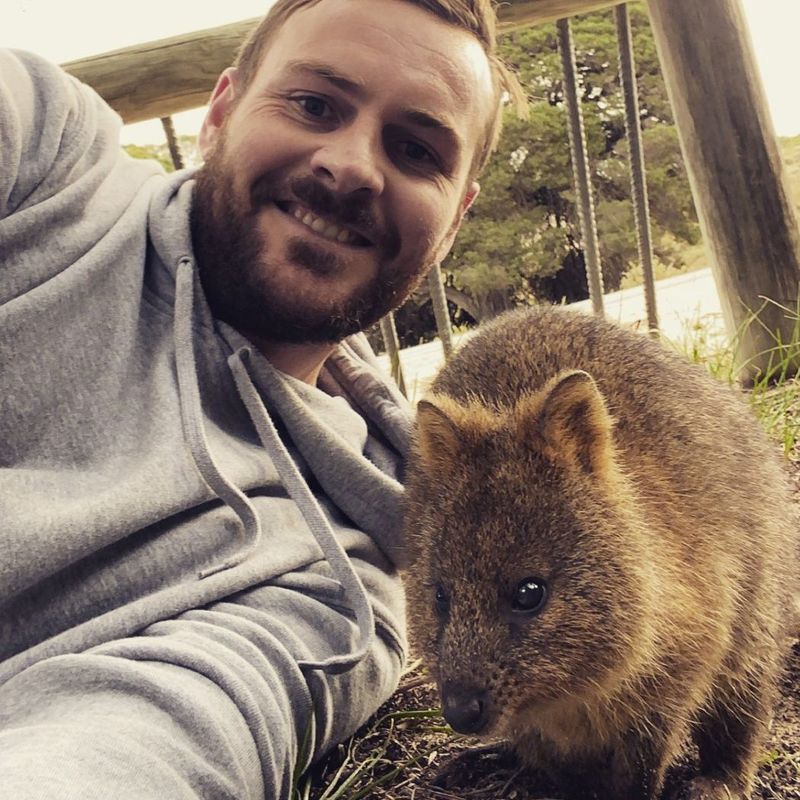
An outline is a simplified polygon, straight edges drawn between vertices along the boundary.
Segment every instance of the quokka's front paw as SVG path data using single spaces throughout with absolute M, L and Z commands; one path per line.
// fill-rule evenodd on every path
M 672 794 L 670 800 L 746 800 L 745 796 L 739 792 L 732 789 L 722 781 L 706 777 L 697 777 Z

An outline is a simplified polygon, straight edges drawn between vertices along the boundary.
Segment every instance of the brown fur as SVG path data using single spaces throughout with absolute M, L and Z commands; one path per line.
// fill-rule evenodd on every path
M 699 747 L 701 774 L 682 795 L 697 800 L 748 796 L 784 650 L 786 605 L 793 593 L 797 527 L 783 463 L 741 399 L 701 371 L 643 336 L 575 312 L 553 309 L 505 314 L 468 342 L 436 378 L 431 395 L 420 404 L 417 437 L 408 473 L 407 512 L 413 563 L 406 573 L 411 638 L 439 684 L 446 712 L 480 716 L 480 734 L 509 738 L 525 762 L 549 770 L 572 799 L 649 800 L 660 796 L 665 771 L 690 733 Z M 531 576 L 547 583 L 547 600 L 538 614 L 520 612 L 513 604 L 519 584 Z

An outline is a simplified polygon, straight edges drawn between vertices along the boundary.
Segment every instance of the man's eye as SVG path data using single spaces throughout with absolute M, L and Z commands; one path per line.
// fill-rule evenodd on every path
M 306 115 L 319 118 L 327 118 L 332 114 L 332 110 L 328 102 L 319 97 L 311 95 L 303 95 L 291 98 L 302 110 Z
M 415 141 L 405 141 L 400 144 L 400 148 L 404 156 L 410 161 L 422 163 L 426 162 L 433 164 L 437 163 L 434 155 L 429 149 Z

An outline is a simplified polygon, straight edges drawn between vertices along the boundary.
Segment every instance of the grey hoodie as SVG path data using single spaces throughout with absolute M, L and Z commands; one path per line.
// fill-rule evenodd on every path
M 0 751 L 9 761 L 14 728 L 28 723 L 25 712 L 66 654 L 109 653 L 133 662 L 162 657 L 141 647 L 162 620 L 187 621 L 193 612 L 240 595 L 248 608 L 259 587 L 281 588 L 280 622 L 292 628 L 295 598 L 298 627 L 311 631 L 293 657 L 303 678 L 301 705 L 309 690 L 316 717 L 294 722 L 316 730 L 312 752 L 345 737 L 383 701 L 397 679 L 404 652 L 402 595 L 394 564 L 399 556 L 400 467 L 411 425 L 408 409 L 395 387 L 385 380 L 362 336 L 345 341 L 327 361 L 317 389 L 278 372 L 232 328 L 212 318 L 196 276 L 188 222 L 193 182 L 189 171 L 166 177 L 155 164 L 130 159 L 118 149 L 119 120 L 93 92 L 33 55 L 0 51 L 0 607 Z M 287 796 L 286 766 L 275 772 L 275 740 L 292 738 L 288 754 L 298 757 L 298 731 L 253 731 L 264 785 L 252 795 Z M 201 669 L 212 643 L 181 659 L 181 667 L 207 676 L 230 666 L 224 659 L 249 657 L 255 634 Z M 0 796 L 23 797 L 24 774 L 9 772 L 0 754 Z M 347 625 L 329 625 L 308 616 L 308 597 L 337 613 Z M 60 693 L 69 680 L 74 670 L 58 675 Z M 260 677 L 246 689 L 258 697 Z M 98 798 L 116 789 L 97 785 Z M 187 796 L 222 797 L 213 790 Z M 268 645 L 251 658 L 269 658 Z M 76 680 L 76 698 L 87 690 Z M 224 622 L 224 637 L 237 627 Z

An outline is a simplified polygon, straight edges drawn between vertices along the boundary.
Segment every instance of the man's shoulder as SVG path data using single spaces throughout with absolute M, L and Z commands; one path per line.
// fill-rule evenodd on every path
M 96 176 L 89 183 L 95 185 L 114 170 L 114 165 L 122 156 L 119 144 L 120 118 L 94 91 L 42 57 L 22 51 L 0 49 L 0 148 L 4 154 L 0 173 L 0 218 L 45 202 L 57 196 L 64 188 L 77 185 L 83 176 Z
M 115 134 L 121 126 L 121 119 L 93 89 L 67 73 L 59 66 L 36 54 L 26 51 L 0 48 L 0 133 L 12 144 L 30 146 L 43 138 L 46 145 L 51 137 L 63 138 L 64 133 L 75 134 L 82 130 L 91 135 L 101 128 Z M 32 133 L 36 135 L 26 139 Z
M 0 100 L 3 104 L 5 112 L 11 110 L 19 123 L 31 118 L 41 118 L 42 114 L 64 113 L 68 108 L 77 106 L 82 92 L 92 92 L 89 88 L 84 86 L 65 72 L 61 67 L 34 53 L 21 50 L 0 48 Z

